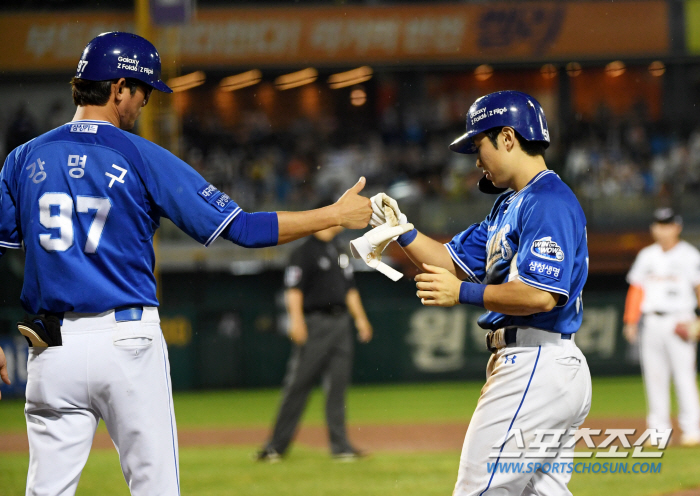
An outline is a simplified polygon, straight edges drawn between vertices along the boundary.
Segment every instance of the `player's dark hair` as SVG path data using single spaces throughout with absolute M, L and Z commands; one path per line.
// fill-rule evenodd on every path
M 544 159 L 546 147 L 546 142 L 540 141 L 529 141 L 524 138 L 515 130 L 513 130 L 521 148 L 527 155 L 535 157 L 541 155 Z M 504 126 L 492 128 L 484 132 L 496 149 L 498 148 L 497 138 Z
M 72 95 L 75 106 L 84 106 L 88 105 L 97 106 L 102 106 L 106 105 L 111 94 L 111 85 L 119 81 L 119 79 L 100 81 L 92 81 L 79 78 L 73 77 L 70 82 L 72 89 Z M 137 79 L 126 78 L 126 87 L 129 89 L 132 96 L 138 87 L 140 83 Z

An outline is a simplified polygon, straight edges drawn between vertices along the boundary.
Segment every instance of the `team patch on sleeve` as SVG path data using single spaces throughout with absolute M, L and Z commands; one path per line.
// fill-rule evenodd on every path
M 526 265 L 525 272 L 530 274 L 542 276 L 547 277 L 556 281 L 561 281 L 561 267 L 549 264 L 549 263 L 532 260 L 526 260 Z
M 198 191 L 198 193 L 203 199 L 216 208 L 221 212 L 223 212 L 228 204 L 231 200 L 228 195 L 219 191 L 215 186 L 209 184 Z
M 533 241 L 531 248 L 531 253 L 538 257 L 548 260 L 560 262 L 564 260 L 564 253 L 562 249 L 551 237 L 547 236 Z

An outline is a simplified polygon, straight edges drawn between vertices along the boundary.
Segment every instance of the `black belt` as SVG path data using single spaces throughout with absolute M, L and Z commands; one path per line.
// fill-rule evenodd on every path
M 329 306 L 316 308 L 312 308 L 304 311 L 305 314 L 312 314 L 316 313 L 321 314 L 335 316 L 341 315 L 347 312 L 347 307 L 342 305 L 331 305 Z
M 517 334 L 518 328 L 508 328 L 504 330 L 503 339 L 505 346 L 515 343 L 517 339 Z M 500 348 L 498 347 L 498 343 L 494 342 L 496 338 L 495 331 L 491 331 L 486 334 L 486 341 L 487 349 L 493 353 L 496 353 Z M 571 334 L 557 333 L 560 334 L 561 339 L 570 340 L 572 335 Z

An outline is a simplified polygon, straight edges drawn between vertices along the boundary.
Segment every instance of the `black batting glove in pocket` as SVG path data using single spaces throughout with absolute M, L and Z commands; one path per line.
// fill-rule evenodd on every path
M 41 348 L 45 347 L 62 346 L 62 340 L 60 328 L 60 320 L 55 316 L 51 315 L 47 316 L 26 317 L 23 321 L 17 323 L 19 332 L 27 339 L 30 347 L 36 347 Z

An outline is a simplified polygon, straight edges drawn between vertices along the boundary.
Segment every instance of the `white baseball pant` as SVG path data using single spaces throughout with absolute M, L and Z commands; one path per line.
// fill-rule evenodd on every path
M 141 321 L 116 322 L 113 311 L 96 314 L 65 314 L 61 328 L 63 346 L 47 348 L 30 348 L 25 412 L 30 450 L 30 458 L 26 494 L 34 496 L 54 496 L 73 495 L 89 453 L 99 420 L 103 419 L 118 452 L 123 473 L 132 496 L 179 495 L 178 449 L 167 348 L 160 329 L 157 307 L 144 307 Z
M 649 313 L 644 316 L 640 337 L 640 355 L 648 407 L 647 424 L 648 428 L 663 430 L 672 428 L 671 418 L 670 381 L 674 382 L 678 404 L 678 421 L 684 436 L 700 438 L 700 403 L 696 381 L 696 365 L 697 343 L 685 341 L 674 332 L 677 323 L 694 321 L 695 316 L 692 312 L 686 315 L 675 315 L 671 314 L 659 315 Z
M 586 359 L 573 340 L 562 340 L 559 334 L 531 328 L 520 328 L 516 341 L 491 356 L 487 369 L 487 381 L 483 388 L 465 438 L 454 496 L 513 495 L 561 496 L 571 494 L 567 487 L 571 475 L 562 465 L 575 461 L 565 456 L 572 451 L 561 448 L 547 450 L 556 454 L 554 458 L 544 456 L 525 458 L 524 451 L 534 452 L 517 447 L 518 440 L 511 431 L 518 428 L 522 433 L 526 449 L 535 438 L 537 429 L 563 429 L 569 432 L 582 424 L 590 409 L 591 399 L 591 379 Z M 557 469 L 528 473 L 527 470 L 504 472 L 489 469 L 489 464 L 512 462 L 539 464 L 561 464 Z M 562 437 L 561 447 L 569 438 L 568 434 Z M 516 458 L 511 456 L 523 452 Z

